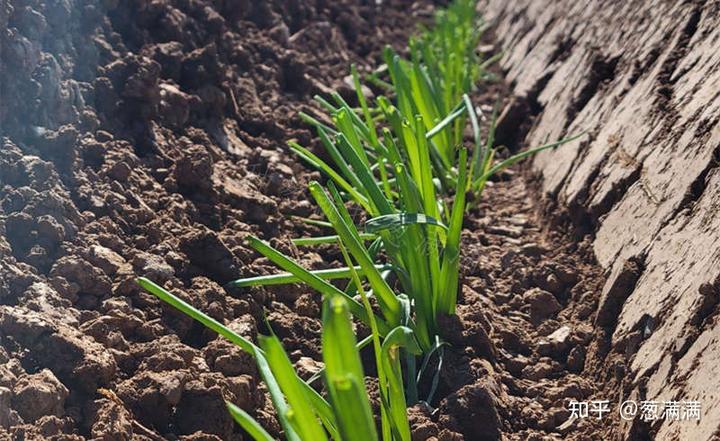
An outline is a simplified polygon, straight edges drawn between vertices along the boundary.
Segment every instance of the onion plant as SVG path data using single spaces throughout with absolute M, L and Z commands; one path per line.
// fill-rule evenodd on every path
M 423 115 L 418 115 L 410 121 L 403 117 L 402 112 L 387 99 L 380 97 L 377 107 L 388 126 L 379 127 L 362 93 L 357 72 L 352 69 L 361 110 L 356 112 L 336 93 L 332 94 L 333 104 L 321 98 L 320 102 L 332 113 L 333 128 L 303 114 L 303 118 L 315 125 L 321 141 L 333 163 L 329 164 L 303 146 L 291 141 L 289 146 L 302 158 L 329 176 L 334 195 L 331 201 L 317 183 L 311 184 L 310 191 L 340 238 L 354 238 L 359 248 L 363 246 L 360 234 L 377 236 L 393 267 L 404 292 L 412 300 L 416 334 L 422 348 L 428 352 L 436 343 L 438 313 L 454 314 L 458 276 L 458 249 L 465 205 L 465 191 L 457 192 L 453 201 L 446 201 L 438 191 L 432 166 L 433 148 L 429 140 L 440 130 L 433 128 L 429 137 Z M 338 216 L 337 211 L 343 212 L 345 199 L 364 209 L 368 219 L 363 233 L 356 230 L 349 216 Z M 467 185 L 467 151 L 461 148 L 453 162 L 459 165 L 454 187 L 464 189 Z M 396 318 L 393 302 L 384 298 L 388 291 L 385 287 L 373 287 L 385 318 Z M 458 112 L 448 118 L 444 118 L 435 126 L 441 129 L 450 125 Z M 374 262 L 359 260 L 360 266 L 369 266 Z M 312 239 L 305 239 L 305 243 L 312 243 Z
M 446 195 L 450 194 L 459 172 L 456 163 L 467 121 L 467 110 L 474 113 L 474 109 L 466 109 L 463 96 L 471 92 L 480 78 L 487 76 L 486 68 L 500 57 L 501 53 L 482 61 L 476 51 L 481 38 L 484 26 L 476 10 L 476 0 L 455 0 L 448 8 L 437 11 L 433 28 L 426 29 L 409 41 L 409 59 L 404 59 L 388 46 L 385 50 L 383 70 L 388 72 L 388 81 L 384 81 L 375 73 L 367 78 L 376 84 L 381 84 L 394 95 L 396 104 L 403 118 L 413 124 L 416 115 L 421 115 L 428 135 L 431 151 L 432 165 L 441 190 Z M 440 124 L 445 118 L 449 124 Z
M 337 92 L 315 98 L 328 114 L 320 119 L 301 112 L 300 117 L 315 128 L 328 161 L 292 140 L 288 144 L 298 156 L 328 177 L 326 186 L 313 181 L 308 188 L 326 220 L 304 220 L 332 230 L 332 234 L 292 239 L 297 246 L 336 244 L 344 259 L 346 267 L 311 271 L 259 238 L 249 237 L 250 246 L 286 272 L 231 281 L 234 287 L 304 283 L 323 295 L 322 353 L 325 369 L 306 383 L 298 377 L 276 336 L 259 337 L 259 346 L 241 337 L 148 280 L 138 279 L 142 287 L 235 343 L 255 357 L 288 440 L 410 440 L 410 431 L 404 407 L 417 401 L 417 383 L 430 370 L 428 362 L 436 356 L 438 364 L 427 402 L 433 394 L 442 357 L 439 316 L 455 314 L 459 281 L 460 241 L 468 193 L 478 197 L 492 175 L 529 155 L 576 138 L 570 138 L 530 149 L 498 161 L 494 141 L 496 109 L 491 117 L 485 141 L 481 139 L 480 121 L 468 95 L 492 59 L 481 62 L 475 52 L 481 33 L 474 0 L 455 0 L 448 9 L 437 14 L 435 26 L 410 42 L 408 60 L 386 48 L 384 72 L 367 78 L 389 92 L 371 102 L 365 97 L 357 68 L 350 67 L 359 106 L 353 107 Z M 379 434 L 374 424 L 358 350 L 372 344 L 378 376 L 381 421 Z M 241 409 L 229 404 L 231 415 L 257 440 L 271 439 L 265 430 Z M 370 336 L 358 343 L 352 331 L 351 315 L 370 329 Z M 324 377 L 326 396 L 321 395 L 310 384 Z M 472 147 L 463 145 L 466 126 L 472 128 Z M 348 206 L 360 207 L 361 216 L 352 218 Z M 415 362 L 422 355 L 421 368 L 416 372 Z
M 310 191 L 335 234 L 327 236 L 295 239 L 296 244 L 308 245 L 336 242 L 347 248 L 359 265 L 358 271 L 366 280 L 380 310 L 379 325 L 382 333 L 402 323 L 410 326 L 425 354 L 430 354 L 439 344 L 438 316 L 455 313 L 459 279 L 459 248 L 467 190 L 479 194 L 492 174 L 533 153 L 560 144 L 553 143 L 525 151 L 499 162 L 495 161 L 494 112 L 486 142 L 481 141 L 478 117 L 467 93 L 482 70 L 474 53 L 480 34 L 473 0 L 457 0 L 446 12 L 439 14 L 436 27 L 412 42 L 409 61 L 386 49 L 385 58 L 394 99 L 381 96 L 371 105 L 363 94 L 359 73 L 352 65 L 351 71 L 359 106 L 354 108 L 337 92 L 316 99 L 329 114 L 323 121 L 301 112 L 301 117 L 315 128 L 329 159 L 325 160 L 292 140 L 289 144 L 294 153 L 329 177 L 328 193 L 317 183 L 310 184 Z M 321 292 L 343 291 L 323 279 L 349 276 L 350 267 L 322 272 L 309 272 L 254 237 L 250 244 L 289 273 L 281 276 L 244 279 L 234 282 L 236 286 L 302 281 Z M 396 293 L 365 245 L 366 240 L 384 250 L 398 286 Z M 345 206 L 346 201 L 360 207 L 366 218 L 364 228 L 356 227 Z M 463 134 L 468 118 L 473 132 L 474 144 L 471 159 L 463 143 Z M 352 312 L 366 324 L 369 319 L 359 304 L 349 299 Z M 404 297 L 409 299 L 410 314 L 402 315 Z
M 332 162 L 328 163 L 308 149 L 291 140 L 290 145 L 293 151 L 328 177 L 334 198 L 329 198 L 316 182 L 310 185 L 311 193 L 337 234 L 318 238 L 296 238 L 298 244 L 327 243 L 352 239 L 356 249 L 361 250 L 365 240 L 377 240 L 387 256 L 403 293 L 409 297 L 412 303 L 415 323 L 413 327 L 423 350 L 428 351 L 437 344 L 437 319 L 439 314 L 454 314 L 457 297 L 459 273 L 459 248 L 463 216 L 466 209 L 466 191 L 481 192 L 488 179 L 496 172 L 529 155 L 563 142 L 552 143 L 525 151 L 495 163 L 494 122 L 486 142 L 481 141 L 479 124 L 469 97 L 463 94 L 458 110 L 444 117 L 428 131 L 423 115 L 416 115 L 410 122 L 399 109 L 383 96 L 378 99 L 379 112 L 387 126 L 379 127 L 364 97 L 358 91 L 359 111 L 354 110 L 336 93 L 332 94 L 333 103 L 319 99 L 331 113 L 332 127 L 305 115 L 305 119 L 315 125 L 320 140 Z M 452 160 L 454 176 L 445 175 L 443 179 L 452 179 L 453 194 L 445 195 L 432 165 L 435 150 L 431 141 L 435 135 L 451 125 L 462 112 L 469 114 L 475 142 L 471 159 L 462 145 L 457 150 L 457 157 Z M 397 319 L 395 304 L 387 286 L 373 287 L 385 319 Z M 357 229 L 348 215 L 339 216 L 345 209 L 345 200 L 361 207 L 367 218 L 362 232 Z M 374 274 L 375 261 L 364 259 L 359 261 L 363 273 Z M 353 77 L 360 92 L 358 73 L 353 68 Z M 248 285 L 250 280 L 242 280 L 234 283 Z M 334 273 L 347 275 L 347 268 Z
M 433 164 L 441 184 L 446 185 L 454 183 L 451 177 L 457 173 L 456 162 L 459 147 L 462 143 L 466 117 L 462 112 L 461 99 L 463 95 L 470 92 L 487 65 L 481 62 L 475 51 L 480 40 L 482 30 L 475 8 L 475 0 L 459 0 L 452 3 L 448 9 L 439 11 L 433 28 L 410 40 L 410 60 L 403 59 L 389 47 L 385 48 L 384 57 L 399 110 L 403 117 L 412 124 L 415 115 L 422 115 L 425 131 L 429 131 L 448 115 L 458 113 L 452 123 L 440 129 L 430 141 Z
M 259 336 L 259 346 L 241 336 L 148 279 L 139 277 L 138 284 L 150 293 L 224 337 L 254 357 L 260 374 L 267 388 L 287 441 L 321 441 L 325 440 L 346 441 L 410 441 L 411 437 L 407 414 L 399 352 L 400 347 L 415 354 L 420 352 L 409 328 L 398 325 L 381 338 L 366 294 L 362 293 L 363 304 L 368 313 L 377 366 L 380 401 L 380 432 L 378 432 L 373 415 L 357 342 L 354 334 L 347 300 L 341 296 L 329 295 L 324 298 L 322 320 L 322 354 L 324 365 L 322 374 L 326 394 L 324 396 L 299 377 L 276 335 Z M 239 407 L 228 401 L 227 406 L 231 415 L 252 438 L 259 441 L 275 440 L 255 419 Z M 359 274 L 351 267 L 352 278 L 362 292 Z

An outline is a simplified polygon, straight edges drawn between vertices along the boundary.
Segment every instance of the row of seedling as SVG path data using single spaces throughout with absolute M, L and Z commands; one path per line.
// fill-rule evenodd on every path
M 327 115 L 300 115 L 314 127 L 328 159 L 328 163 L 309 149 L 291 141 L 291 150 L 326 176 L 326 183 L 310 182 L 309 190 L 326 221 L 312 221 L 332 231 L 330 235 L 294 239 L 296 246 L 332 244 L 339 248 L 346 267 L 312 272 L 264 241 L 250 236 L 250 245 L 285 272 L 280 274 L 243 279 L 230 283 L 236 287 L 303 283 L 323 296 L 322 331 L 323 372 L 307 381 L 301 380 L 276 336 L 259 336 L 259 346 L 239 336 L 150 281 L 140 278 L 142 287 L 232 341 L 255 357 L 287 440 L 367 440 L 407 441 L 411 439 L 406 407 L 419 401 L 432 402 L 445 350 L 437 320 L 442 314 L 454 315 L 459 285 L 460 241 L 468 191 L 477 197 L 491 175 L 528 155 L 560 143 L 548 144 L 497 162 L 493 140 L 495 111 L 489 121 L 490 126 L 484 143 L 481 139 L 479 119 L 468 95 L 483 74 L 485 65 L 475 53 L 482 32 L 473 0 L 457 0 L 436 16 L 435 25 L 410 42 L 407 59 L 387 47 L 382 68 L 364 78 L 387 94 L 369 102 L 363 94 L 362 80 L 354 65 L 351 69 L 358 100 L 355 108 L 338 94 L 316 98 Z M 380 414 L 374 417 L 359 353 L 367 345 L 374 353 Z M 255 440 L 273 439 L 252 417 L 234 405 L 227 404 L 232 415 Z M 361 322 L 370 330 L 370 336 L 359 341 L 353 331 L 352 318 Z M 473 133 L 470 153 L 464 145 L 464 132 L 469 125 Z M 363 215 L 352 217 L 348 208 L 359 209 Z

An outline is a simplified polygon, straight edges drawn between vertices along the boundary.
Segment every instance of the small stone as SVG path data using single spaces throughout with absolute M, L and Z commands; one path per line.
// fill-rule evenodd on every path
M 365 85 L 361 83 L 361 90 L 363 95 L 366 99 L 371 100 L 374 96 L 372 90 Z M 354 91 L 355 89 L 354 83 L 352 75 L 348 75 L 343 78 L 343 82 L 350 88 Z
M 542 355 L 549 355 L 557 358 L 564 353 L 568 346 L 572 329 L 568 326 L 562 326 L 539 342 L 538 349 Z
M 523 294 L 523 299 L 529 310 L 531 322 L 536 325 L 558 313 L 562 308 L 558 301 L 550 292 L 538 288 L 534 288 L 527 291 Z
M 123 182 L 127 181 L 132 171 L 131 167 L 125 162 L 117 162 L 111 166 L 107 173 L 109 177 L 118 181 Z
M 7 241 L 5 237 L 0 237 L 0 258 L 7 256 L 9 256 L 12 252 L 12 248 L 10 244 Z
M 309 357 L 302 356 L 296 363 L 296 369 L 301 378 L 306 380 L 310 378 L 324 368 L 324 364 Z
M 559 328 L 547 337 L 547 338 L 551 343 L 559 345 L 565 345 L 568 343 L 571 332 L 571 328 L 565 324 Z

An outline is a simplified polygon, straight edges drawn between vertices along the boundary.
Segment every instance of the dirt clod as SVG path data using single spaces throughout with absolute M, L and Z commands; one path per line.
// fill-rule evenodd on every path
M 539 288 L 534 288 L 523 293 L 523 299 L 528 306 L 531 321 L 536 325 L 545 320 L 551 317 L 562 309 L 561 306 L 553 294 Z
M 23 420 L 29 424 L 46 415 L 64 416 L 64 405 L 69 393 L 68 389 L 57 379 L 49 369 L 44 369 L 36 374 L 28 375 L 24 375 L 18 378 L 13 390 L 12 406 L 18 413 Z

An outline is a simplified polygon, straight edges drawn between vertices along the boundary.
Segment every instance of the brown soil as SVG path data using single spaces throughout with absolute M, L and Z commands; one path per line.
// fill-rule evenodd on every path
M 255 338 L 264 313 L 303 373 L 312 370 L 319 355 L 319 298 L 304 287 L 226 292 L 221 285 L 236 277 L 273 273 L 274 267 L 242 242 L 249 233 L 265 237 L 312 269 L 340 264 L 331 249 L 299 250 L 288 245 L 288 237 L 319 231 L 290 222 L 289 215 L 314 215 L 304 189 L 309 179 L 320 177 L 297 162 L 284 145 L 292 137 L 312 146 L 312 133 L 296 116 L 299 110 L 312 110 L 311 96 L 335 87 L 352 100 L 352 92 L 343 80 L 350 62 L 374 66 L 383 43 L 402 46 L 418 21 L 427 20 L 433 7 L 427 2 L 390 1 L 379 10 L 368 2 L 210 0 L 50 3 L 33 1 L 0 1 L 1 56 L 0 71 L 0 327 L 0 439 L 108 440 L 240 440 L 243 435 L 224 410 L 223 400 L 231 400 L 255 415 L 273 434 L 279 431 L 251 358 L 136 287 L 133 278 L 146 275 L 245 336 Z M 457 317 L 446 320 L 448 348 L 434 411 L 417 405 L 412 411 L 414 439 L 464 440 L 569 438 L 591 439 L 604 430 L 591 422 L 568 427 L 566 402 L 599 394 L 597 378 L 615 384 L 603 374 L 606 331 L 593 325 L 602 281 L 587 242 L 548 222 L 531 183 L 520 170 L 512 170 L 493 182 L 466 222 L 461 303 Z M 512 131 L 524 125 L 510 112 L 500 136 L 517 140 Z M 493 105 L 494 92 L 477 98 L 484 105 Z
M 604 279 L 598 271 L 586 240 L 577 241 L 562 230 L 545 230 L 535 202 L 535 192 L 522 175 L 511 170 L 505 178 L 486 189 L 483 200 L 469 217 L 464 238 L 462 297 L 458 309 L 458 317 L 448 321 L 446 338 L 453 346 L 442 378 L 441 391 L 445 397 L 439 403 L 439 416 L 432 417 L 439 427 L 450 427 L 471 440 L 511 439 L 518 440 L 572 439 L 583 440 L 597 438 L 606 429 L 592 420 L 569 420 L 569 400 L 605 399 L 595 380 L 596 364 L 603 355 L 598 352 L 600 337 L 593 324 L 600 288 Z
M 719 4 L 711 1 L 672 2 L 657 0 L 582 3 L 571 0 L 484 0 L 481 7 L 496 28 L 498 45 L 506 50 L 501 65 L 517 99 L 529 103 L 530 112 L 537 116 L 526 139 L 535 143 L 584 130 L 588 135 L 562 148 L 542 153 L 533 158 L 531 169 L 541 177 L 539 188 L 553 202 L 553 212 L 567 211 L 573 224 L 590 235 L 592 250 L 607 277 L 599 301 L 596 332 L 606 335 L 602 351 L 608 353 L 600 383 L 619 394 L 618 400 L 693 401 L 701 403 L 700 419 L 692 421 L 677 421 L 673 418 L 617 423 L 619 439 L 715 441 L 720 437 L 720 344 L 720 215 L 720 96 L 718 92 L 720 53 L 715 50 L 720 34 Z

